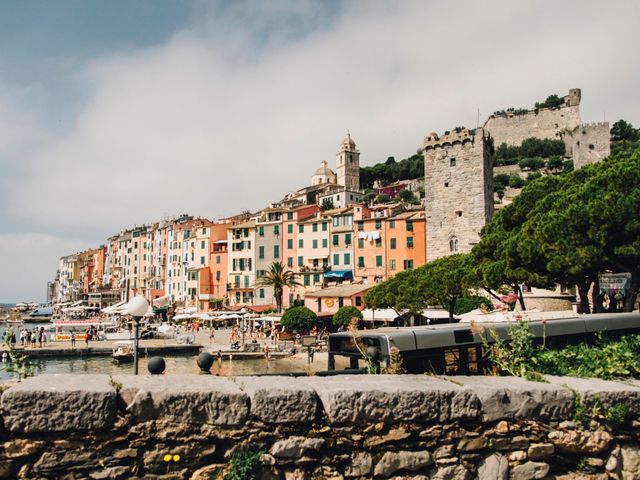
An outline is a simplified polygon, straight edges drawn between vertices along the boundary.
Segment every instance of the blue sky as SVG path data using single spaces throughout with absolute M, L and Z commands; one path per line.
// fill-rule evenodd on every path
M 323 159 L 334 167 L 337 146 L 348 128 L 357 142 L 363 165 L 413 154 L 420 145 L 425 134 L 459 125 L 475 126 L 478 108 L 482 119 L 499 108 L 529 106 L 552 93 L 565 94 L 570 87 L 583 88 L 582 118 L 586 121 L 626 119 L 640 125 L 640 107 L 636 101 L 640 70 L 630 46 L 638 44 L 639 2 L 551 1 L 424 2 L 340 1 L 77 1 L 0 1 L 0 143 L 0 301 L 43 300 L 46 281 L 54 276 L 59 256 L 97 245 L 124 228 L 183 212 L 215 218 L 247 208 L 256 210 L 304 185 Z

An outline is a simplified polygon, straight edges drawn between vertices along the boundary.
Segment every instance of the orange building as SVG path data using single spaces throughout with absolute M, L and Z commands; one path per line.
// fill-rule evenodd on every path
M 355 223 L 355 246 L 354 250 L 355 262 L 355 279 L 364 283 L 379 283 L 387 278 L 386 259 L 386 249 L 385 240 L 387 236 L 386 225 L 387 212 L 383 210 L 371 212 L 369 209 L 363 208 L 361 217 L 356 212 Z
M 208 267 L 199 271 L 199 284 L 198 288 L 199 292 L 199 311 L 207 311 L 216 309 L 219 302 L 225 302 L 227 294 L 227 235 L 228 223 L 212 223 L 210 226 L 209 247 L 210 251 L 210 257 Z
M 397 272 L 418 267 L 426 263 L 426 215 L 424 210 L 403 212 L 390 217 L 386 221 L 386 266 L 387 278 L 394 276 Z

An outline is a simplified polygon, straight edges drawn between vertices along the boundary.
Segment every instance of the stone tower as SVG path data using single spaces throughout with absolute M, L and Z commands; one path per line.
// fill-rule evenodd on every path
M 477 129 L 473 136 L 465 127 L 439 137 L 434 133 L 427 136 L 424 141 L 426 209 L 426 256 L 429 261 L 454 253 L 467 253 L 478 242 L 481 228 L 490 221 L 493 211 L 492 159 L 490 155 L 488 139 L 483 129 Z
M 359 152 L 356 148 L 356 144 L 351 138 L 349 133 L 342 141 L 336 156 L 337 162 L 337 184 L 344 186 L 347 190 L 354 191 L 359 191 L 360 187 L 359 178 L 360 174 L 359 169 Z

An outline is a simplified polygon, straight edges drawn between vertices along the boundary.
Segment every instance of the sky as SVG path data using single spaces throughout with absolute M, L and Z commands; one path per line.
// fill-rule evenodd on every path
M 47 281 L 54 278 L 60 256 L 103 244 L 106 238 L 126 228 L 182 213 L 214 218 L 261 208 L 310 183 L 310 177 L 323 159 L 335 169 L 335 152 L 348 129 L 361 152 L 361 165 L 371 165 L 394 155 L 398 160 L 416 152 L 426 134 L 461 126 L 474 127 L 492 112 L 510 107 L 529 107 L 553 93 L 564 95 L 573 87 L 582 88 L 582 121 L 625 120 L 640 125 L 640 104 L 637 100 L 640 70 L 635 48 L 640 42 L 640 1 L 547 1 L 296 1 L 60 0 L 4 0 L 0 6 L 0 302 L 45 301 Z

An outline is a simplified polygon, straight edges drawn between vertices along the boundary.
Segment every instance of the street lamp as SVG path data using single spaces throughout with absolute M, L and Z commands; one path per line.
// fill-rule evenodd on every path
M 138 375 L 138 363 L 139 325 L 140 319 L 145 315 L 149 308 L 149 304 L 143 296 L 138 295 L 131 299 L 125 306 L 125 312 L 133 317 L 134 325 L 134 374 Z

